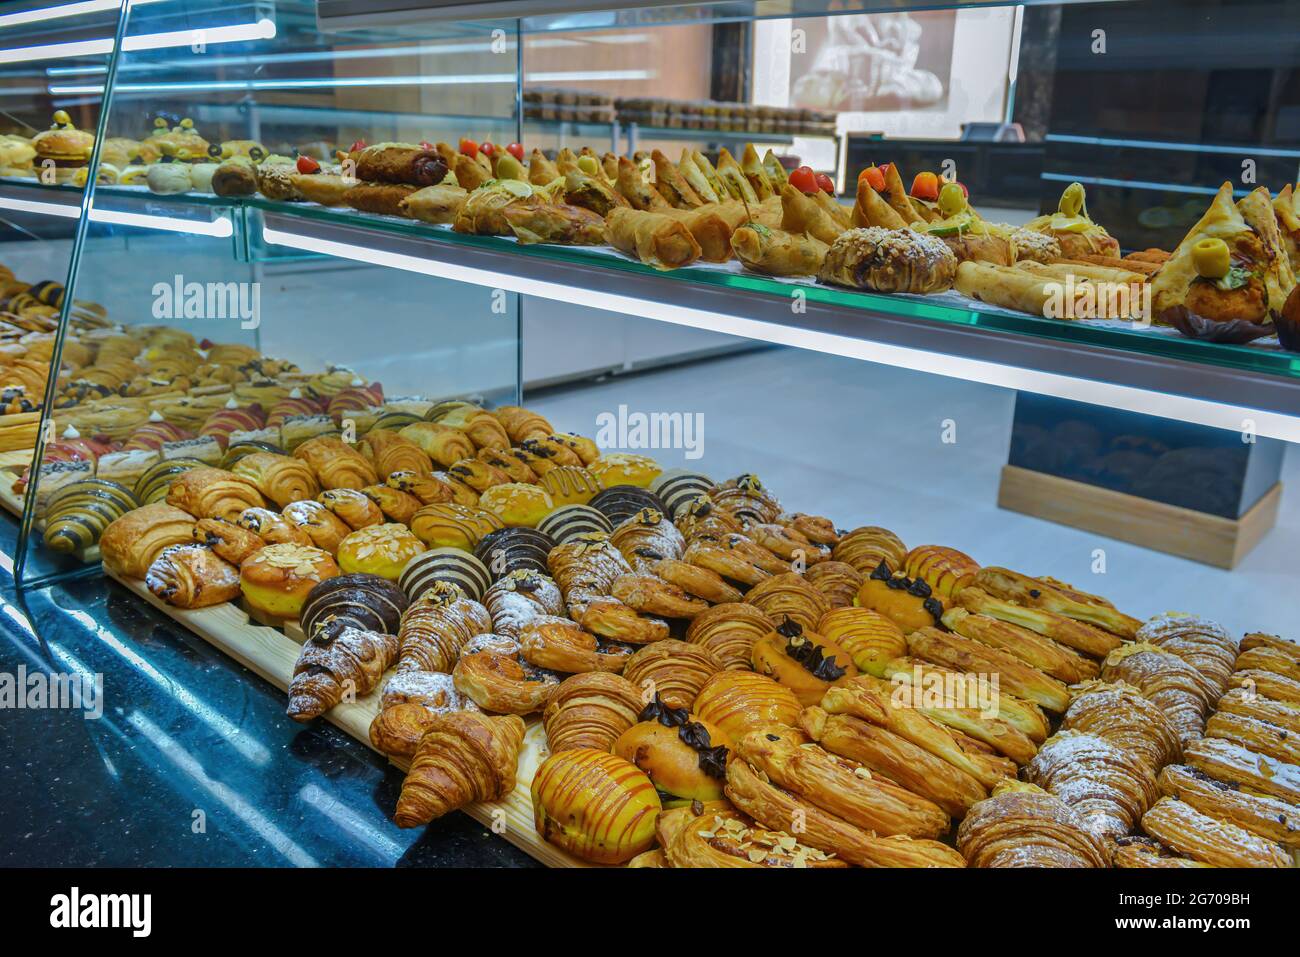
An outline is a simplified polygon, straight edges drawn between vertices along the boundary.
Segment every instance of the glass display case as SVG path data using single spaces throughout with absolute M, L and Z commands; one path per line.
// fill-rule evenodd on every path
M 1244 680 L 1272 682 L 1280 702 L 1300 687 L 1287 582 L 1300 526 L 1285 494 L 1300 440 L 1300 45 L 1275 27 L 1300 15 L 1295 0 L 1180 3 L 1180 17 L 1143 2 L 987 4 L 803 0 L 695 3 L 140 0 L 106 5 L 68 41 L 64 16 L 0 19 L 0 93 L 24 105 L 0 118 L 0 208 L 12 228 L 0 255 L 9 291 L 6 366 L 29 387 L 5 398 L 31 437 L 7 443 L 1 500 L 19 517 L 15 578 L 27 588 L 102 569 L 134 595 L 290 695 L 293 717 L 321 716 L 406 767 L 421 745 L 385 722 L 482 721 L 519 772 L 455 803 L 544 863 L 684 863 L 689 855 L 643 834 L 615 847 L 547 830 L 547 772 L 578 758 L 555 743 L 572 674 L 623 674 L 615 699 L 644 722 L 703 729 L 698 788 L 677 791 L 645 761 L 658 807 L 726 797 L 769 832 L 786 832 L 715 755 L 720 740 L 783 801 L 779 762 L 695 700 L 707 678 L 752 670 L 777 680 L 782 720 L 941 812 L 915 859 L 852 833 L 795 842 L 800 865 L 836 852 L 853 863 L 976 863 L 955 824 L 1009 775 L 1069 798 L 1039 749 L 1064 752 L 1063 715 L 1088 679 L 1134 684 L 1138 715 L 1155 700 L 1180 748 L 1202 739 L 1296 764 L 1294 749 L 1260 745 L 1229 719 L 1207 731 L 1222 697 Z M 829 693 L 897 690 L 913 668 L 1000 679 L 1010 702 L 992 724 L 923 708 L 953 752 Z M 1248 850 L 1194 849 L 1170 836 L 1156 776 L 1178 748 L 1136 772 L 1148 797 L 1082 832 L 1120 839 L 1127 859 L 1279 864 L 1298 846 L 1292 837 L 1245 826 Z M 408 611 L 402 622 L 353 595 L 349 634 L 389 634 L 398 678 L 352 675 L 323 649 L 345 639 L 308 607 L 341 575 L 376 575 Z M 94 130 L 93 152 L 48 168 L 32 133 L 52 124 Z M 466 634 L 431 651 L 411 634 L 456 599 Z M 628 749 L 615 734 L 566 772 L 616 776 Z M 517 586 L 548 616 L 549 638 L 510 617 Z M 416 782 L 395 809 L 402 827 L 428 822 Z M 348 694 L 301 690 L 303 671 L 350 683 Z M 1181 692 L 1163 698 L 1153 676 L 1178 672 Z M 1111 848 L 1075 852 L 1088 866 L 1114 862 Z M 1289 777 L 1268 800 L 1300 802 Z M 17 282 L 59 281 L 61 298 Z M 956 796 L 934 782 L 959 767 Z

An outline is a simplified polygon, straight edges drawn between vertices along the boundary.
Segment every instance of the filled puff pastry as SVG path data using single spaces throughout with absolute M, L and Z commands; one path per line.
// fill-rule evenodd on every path
M 1185 763 L 1223 782 L 1241 787 L 1253 793 L 1274 797 L 1294 805 L 1300 805 L 1300 766 L 1280 762 L 1223 739 L 1205 738 L 1188 743 L 1184 750 Z
M 502 714 L 528 714 L 542 709 L 559 682 L 559 678 L 549 672 L 537 670 L 527 671 L 515 656 L 487 651 L 461 654 L 452 673 L 456 689 L 486 711 Z
M 727 670 L 749 670 L 752 645 L 755 640 L 772 630 L 775 624 L 767 615 L 753 606 L 739 602 L 726 602 L 714 606 L 693 618 L 685 634 L 685 640 L 703 647 L 715 654 Z
M 155 596 L 177 607 L 191 609 L 206 607 L 232 600 L 240 594 L 239 573 L 236 567 L 219 557 L 207 545 L 193 544 L 182 544 L 168 547 L 162 551 L 150 566 L 145 578 L 146 585 Z
M 1158 783 L 1162 794 L 1172 797 L 1217 820 L 1233 824 L 1265 839 L 1295 850 L 1300 849 L 1300 807 L 1276 798 L 1250 793 L 1232 785 L 1218 780 L 1194 768 L 1181 765 L 1170 765 L 1160 772 Z
M 167 547 L 192 542 L 196 519 L 188 512 L 169 504 L 156 502 L 128 512 L 108 525 L 100 539 L 100 550 L 103 563 L 109 571 L 135 579 L 144 579 L 157 556 Z
M 1026 664 L 1008 652 L 931 627 L 925 627 L 911 633 L 907 638 L 910 653 L 943 666 L 967 672 L 999 675 L 1000 685 L 1013 695 L 1035 703 L 1050 711 L 1063 712 L 1068 706 L 1070 698 L 1067 687 L 1061 682 Z
M 401 827 L 415 827 L 473 803 L 499 801 L 515 788 L 519 754 L 525 729 L 521 719 L 514 715 L 492 717 L 471 711 L 460 711 L 436 716 L 431 720 L 417 748 L 398 800 L 394 821 Z
M 200 518 L 218 518 L 234 521 L 247 507 L 265 507 L 266 503 L 255 484 L 232 472 L 217 468 L 201 467 L 182 472 L 171 484 L 167 493 L 167 503 Z
M 1088 830 L 1082 819 L 1061 800 L 1032 785 L 1010 782 L 995 789 L 993 795 L 972 808 L 957 830 L 957 846 L 971 867 L 986 868 L 1021 867 L 1087 868 L 1107 867 L 1110 858 L 1102 840 Z
M 438 581 L 422 595 L 415 598 L 403 615 L 399 631 L 400 651 L 396 668 L 400 671 L 412 670 L 450 673 L 464 646 L 473 637 L 491 631 L 491 618 L 483 606 L 467 598 L 458 586 Z
M 574 748 L 551 754 L 538 768 L 530 787 L 536 830 L 543 839 L 589 862 L 604 864 L 624 863 L 647 849 L 654 843 L 656 817 L 663 808 L 649 778 L 631 763 L 615 755 L 589 748 Z
M 778 726 L 795 727 L 802 709 L 798 700 L 790 690 L 766 677 L 750 671 L 724 670 L 713 675 L 701 688 L 694 701 L 694 714 L 720 729 L 733 742 L 752 730 Z
M 266 498 L 282 509 L 291 502 L 315 498 L 320 492 L 320 488 L 311 470 L 305 462 L 289 456 L 273 453 L 259 452 L 244 457 L 233 466 L 233 472 L 253 485 Z
M 1206 868 L 1211 866 L 1192 859 L 1169 853 L 1159 842 L 1149 837 L 1133 835 L 1120 838 L 1116 843 L 1113 864 L 1116 868 L 1136 869 Z
M 659 695 L 670 707 L 691 708 L 700 690 L 710 677 L 723 669 L 720 660 L 712 653 L 701 646 L 671 639 L 645 646 L 636 651 L 627 662 L 622 675 L 637 687 L 645 699 Z
M 255 532 L 223 519 L 201 519 L 194 527 L 193 536 L 196 543 L 208 546 L 219 557 L 237 567 L 243 560 L 268 543 Z
M 1216 820 L 1200 812 L 1190 805 L 1173 798 L 1164 797 L 1142 817 L 1142 830 L 1166 846 L 1195 860 L 1218 867 L 1290 867 L 1291 857 L 1275 844 L 1232 824 Z
M 1061 729 L 1089 733 L 1104 739 L 1142 761 L 1153 773 L 1180 758 L 1182 749 L 1177 730 L 1169 720 L 1162 709 L 1132 686 L 1124 683 L 1089 682 L 1072 689 L 1075 696 L 1062 720 Z
M 1164 711 L 1176 729 L 1184 745 L 1202 736 L 1206 714 L 1218 695 L 1212 682 L 1180 657 L 1149 644 L 1132 643 L 1112 652 L 1104 661 L 1101 676 L 1104 681 L 1123 681 L 1135 687 Z

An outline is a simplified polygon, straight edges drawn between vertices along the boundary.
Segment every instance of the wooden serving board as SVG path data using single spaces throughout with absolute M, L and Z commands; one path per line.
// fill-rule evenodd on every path
M 283 630 L 254 622 L 247 612 L 231 603 L 195 610 L 178 609 L 156 598 L 141 581 L 129 579 L 106 569 L 104 573 L 203 640 L 207 641 L 286 694 L 304 636 L 296 621 L 284 625 Z M 502 802 L 474 804 L 463 811 L 548 867 L 582 867 L 591 866 L 542 840 L 535 828 L 529 784 L 546 753 L 545 733 L 540 720 L 534 716 L 528 720 L 514 791 Z M 336 706 L 323 716 L 355 739 L 374 750 L 369 738 L 369 726 L 379 710 L 380 692 L 377 688 L 372 694 Z M 390 759 L 395 766 L 407 771 L 406 761 Z

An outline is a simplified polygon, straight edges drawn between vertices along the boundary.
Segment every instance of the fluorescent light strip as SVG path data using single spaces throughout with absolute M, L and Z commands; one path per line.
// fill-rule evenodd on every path
M 1053 173 L 1044 172 L 1040 174 L 1042 179 L 1069 183 L 1078 182 L 1088 185 L 1093 185 L 1123 188 L 1137 188 L 1200 195 L 1214 196 L 1219 191 L 1215 188 L 1194 186 L 1138 180 L 1125 180 L 1101 177 L 1090 177 L 1086 175 Z M 1243 189 L 1234 189 L 1234 195 L 1244 196 L 1251 191 Z
M 362 77 L 326 77 L 264 80 L 203 81 L 170 83 L 124 83 L 116 86 L 114 92 L 141 93 L 146 92 L 279 90 L 360 87 L 399 87 L 515 84 L 518 76 L 514 73 L 489 74 L 409 75 Z M 622 71 L 583 71 L 525 74 L 525 82 L 634 81 L 654 79 L 655 73 L 645 70 L 626 70 Z M 103 84 L 65 86 L 51 85 L 48 92 L 52 95 L 103 93 Z
M 215 238 L 230 238 L 233 234 L 233 224 L 227 216 L 220 216 L 210 221 L 194 220 L 95 208 L 91 205 L 90 216 L 91 221 L 139 228 L 184 233 Z
M 120 0 L 82 0 L 73 3 L 0 15 L 0 29 L 10 27 L 119 9 L 121 5 Z M 158 2 L 158 0 L 134 0 L 133 5 L 148 2 Z
M 1300 443 L 1300 418 L 1277 413 L 1012 366 L 855 338 L 596 290 L 407 255 L 278 230 L 264 225 L 263 236 L 268 243 L 517 293 L 762 341 L 1007 388 L 1037 393 L 1240 432 L 1250 420 L 1256 435 Z
M 1045 138 L 1049 142 L 1056 142 L 1086 145 L 1096 145 L 1123 148 L 1150 149 L 1164 151 L 1179 151 L 1199 153 L 1210 153 L 1249 156 L 1300 157 L 1300 151 L 1244 145 L 1239 147 L 1180 143 L 1133 139 L 1112 138 L 1048 133 Z
M 52 216 L 75 219 L 80 216 L 80 209 L 79 204 L 63 204 L 21 199 L 0 195 L 0 208 Z
M 123 50 L 127 52 L 156 49 L 191 46 L 196 43 L 215 44 L 275 38 L 276 27 L 273 21 L 264 18 L 254 23 L 124 37 Z M 0 64 L 51 59 L 61 59 L 82 56 L 106 56 L 112 52 L 114 45 L 112 37 L 91 40 L 39 45 L 0 50 Z

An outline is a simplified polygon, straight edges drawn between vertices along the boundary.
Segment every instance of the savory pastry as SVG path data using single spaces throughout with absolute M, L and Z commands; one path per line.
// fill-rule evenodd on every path
M 296 619 L 311 589 L 321 581 L 341 574 L 339 567 L 327 552 L 313 547 L 293 544 L 271 544 L 253 554 L 240 565 L 241 590 L 248 605 L 256 612 L 276 619 Z
M 256 486 L 245 478 L 219 468 L 201 467 L 179 473 L 167 491 L 167 503 L 200 518 L 220 518 L 234 521 L 247 508 L 265 506 L 265 501 Z
M 338 560 L 340 568 L 348 574 L 361 572 L 377 575 L 390 581 L 397 581 L 409 560 L 425 550 L 424 544 L 406 526 L 395 524 L 382 524 L 367 527 L 350 533 L 338 544 Z
M 362 492 L 351 488 L 334 488 L 325 490 L 317 497 L 317 501 L 327 508 L 351 529 L 356 530 L 384 522 L 383 512 L 373 500 Z
M 622 733 L 612 746 L 613 753 L 634 765 L 646 774 L 662 797 L 672 801 L 717 801 L 723 799 L 728 750 L 720 741 L 720 733 L 703 722 L 692 720 L 687 708 L 672 708 L 656 697 L 640 714 L 640 721 Z
M 193 531 L 193 539 L 195 543 L 207 546 L 219 557 L 237 567 L 248 557 L 268 543 L 255 532 L 224 519 L 201 519 L 195 525 Z
M 233 156 L 219 164 L 212 177 L 210 185 L 212 192 L 219 196 L 252 196 L 258 191 L 258 184 L 256 166 L 248 156 Z
M 367 631 L 397 634 L 401 617 L 409 603 L 405 594 L 388 580 L 369 574 L 345 574 L 322 580 L 308 594 L 299 613 L 299 622 L 304 635 L 314 638 L 320 630 L 336 630 L 342 626 Z
M 290 187 L 307 200 L 326 206 L 338 206 L 344 203 L 346 194 L 356 183 L 355 179 L 338 173 L 331 173 L 321 169 L 310 173 L 295 172 L 288 175 Z
M 958 270 L 956 257 L 942 240 L 907 230 L 887 230 L 877 227 L 851 229 L 842 233 L 831 243 L 818 274 L 821 281 L 855 288 L 888 293 L 901 292 L 927 294 L 951 289 Z
M 281 513 L 285 521 L 296 527 L 307 536 L 311 544 L 336 556 L 341 543 L 352 531 L 349 526 L 318 501 L 303 500 L 286 504 Z
M 1142 828 L 1149 835 L 1168 847 L 1195 860 L 1218 867 L 1290 867 L 1292 863 L 1289 855 L 1275 844 L 1233 824 L 1211 818 L 1190 805 L 1166 796 L 1156 803 L 1142 818 Z
M 395 823 L 402 827 L 418 826 L 473 803 L 500 801 L 515 788 L 519 756 L 525 728 L 522 720 L 514 715 L 492 717 L 468 710 L 434 716 L 421 739 L 402 787 L 394 817 Z
M 1124 683 L 1089 682 L 1072 689 L 1074 697 L 1061 722 L 1061 730 L 1084 732 L 1102 738 L 1142 763 L 1153 773 L 1181 757 L 1181 744 L 1177 730 L 1166 715 L 1163 709 L 1131 685 Z
M 1206 715 L 1217 695 L 1214 685 L 1193 667 L 1177 656 L 1148 644 L 1133 643 L 1112 651 L 1103 664 L 1100 677 L 1106 681 L 1123 681 L 1133 686 L 1163 710 L 1177 731 L 1184 746 L 1203 735 Z
M 652 782 L 643 772 L 621 757 L 589 748 L 573 748 L 551 754 L 539 767 L 530 786 L 537 833 L 544 839 L 582 859 L 601 864 L 620 864 L 648 849 L 655 840 L 655 819 L 662 808 Z
M 435 185 L 441 182 L 448 173 L 447 162 L 433 149 L 398 143 L 383 143 L 369 146 L 348 155 L 355 164 L 355 178 L 367 182 L 402 183 L 423 187 Z
M 684 223 L 664 213 L 640 210 L 624 205 L 610 210 L 606 218 L 605 238 L 609 245 L 657 269 L 673 269 L 691 264 L 700 258 L 701 250 L 693 235 Z
M 1153 771 L 1136 756 L 1097 736 L 1084 732 L 1062 731 L 1046 741 L 1025 770 L 1025 779 L 1059 798 L 1077 813 L 1091 832 L 1107 840 L 1113 840 L 1129 833 L 1140 818 L 1160 798 Z
M 1058 241 L 1063 255 L 1067 258 L 1075 258 L 1084 254 L 1095 254 L 1118 256 L 1120 252 L 1119 243 L 1102 227 L 1089 218 L 1086 205 L 1086 194 L 1083 186 L 1076 182 L 1069 185 L 1063 192 L 1056 213 L 1038 217 L 1025 224 L 1025 228 L 1049 235 Z
M 752 646 L 757 639 L 770 632 L 774 626 L 773 620 L 754 606 L 737 602 L 720 603 L 698 615 L 691 621 L 685 635 L 686 641 L 700 646 L 715 655 L 725 669 L 749 669 Z
M 642 693 L 623 676 L 606 672 L 593 671 L 568 677 L 551 693 L 543 717 L 548 749 L 551 753 L 578 748 L 587 748 L 608 752 L 619 737 L 636 723 L 644 705 Z
M 957 831 L 957 846 L 971 867 L 989 868 L 1006 867 L 1056 867 L 1077 868 L 1104 867 L 1109 864 L 1109 855 L 1102 839 L 1089 831 L 1080 816 L 1059 799 L 1032 785 L 1010 782 L 994 789 L 992 796 L 971 808 Z
M 1011 238 L 1011 229 L 985 222 L 970 205 L 961 184 L 944 183 L 940 190 L 936 205 L 939 218 L 916 226 L 920 231 L 943 240 L 955 254 L 959 261 L 977 261 L 1010 267 L 1016 260 L 1016 250 Z
M 145 584 L 155 596 L 174 606 L 189 609 L 202 608 L 232 600 L 240 595 L 240 581 L 238 569 L 218 556 L 205 545 L 190 543 L 166 547 L 151 564 L 145 578 Z
M 396 635 L 348 626 L 316 630 L 303 644 L 290 680 L 287 714 L 296 721 L 310 721 L 346 699 L 368 694 L 378 686 L 384 673 L 397 657 L 398 643 Z
M 1065 711 L 1070 701 L 1069 691 L 1063 683 L 1022 662 L 1011 653 L 932 627 L 925 627 L 907 634 L 909 653 L 918 657 L 957 670 L 982 674 L 998 674 L 1000 687 L 1012 694 L 1058 713 Z
M 406 216 L 404 201 L 417 191 L 417 187 L 407 184 L 358 182 L 347 190 L 343 196 L 343 203 L 359 211 L 383 215 Z
M 402 214 L 411 218 L 434 224 L 449 225 L 455 222 L 469 195 L 468 191 L 456 183 L 445 181 L 435 185 L 428 186 L 406 195 L 399 203 L 399 209 Z
M 322 436 L 305 441 L 294 450 L 293 456 L 307 464 L 322 489 L 349 489 L 358 490 L 379 483 L 379 477 L 372 464 L 348 444 L 335 437 Z
M 816 276 L 821 272 L 830 246 L 812 235 L 770 228 L 760 223 L 751 221 L 733 230 L 729 240 L 730 250 L 745 267 L 753 271 L 772 276 Z
M 884 663 L 907 654 L 907 643 L 901 630 L 891 619 L 866 609 L 857 607 L 843 607 L 826 611 L 814 626 L 814 630 L 847 652 L 858 670 L 882 678 Z
M 515 656 L 487 651 L 472 652 L 464 651 L 452 671 L 456 689 L 484 710 L 493 713 L 522 715 L 541 710 L 546 704 L 552 692 L 559 683 L 559 678 L 553 674 L 539 669 L 526 669 Z

